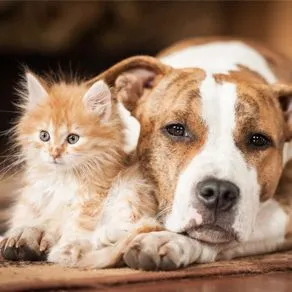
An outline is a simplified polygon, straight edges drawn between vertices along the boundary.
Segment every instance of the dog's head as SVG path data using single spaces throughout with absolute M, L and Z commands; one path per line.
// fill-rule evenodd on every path
M 284 85 L 269 85 L 257 74 L 242 67 L 240 72 L 231 72 L 227 74 L 208 75 L 202 69 L 174 69 L 163 64 L 154 58 L 141 56 L 127 59 L 99 76 L 114 85 L 124 104 L 141 123 L 141 131 L 137 150 L 144 173 L 153 181 L 157 188 L 157 198 L 161 211 L 159 215 L 168 230 L 185 233 L 193 237 L 211 243 L 226 243 L 233 240 L 245 241 L 252 231 L 257 213 L 261 204 L 273 196 L 282 170 L 283 160 L 282 155 L 284 143 L 290 139 L 292 131 L 290 116 L 291 109 L 289 95 L 292 95 L 292 86 Z

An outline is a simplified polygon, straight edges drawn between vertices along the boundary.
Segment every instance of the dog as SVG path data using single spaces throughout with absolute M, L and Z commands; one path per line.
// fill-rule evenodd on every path
M 158 219 L 167 230 L 140 234 L 131 242 L 124 254 L 124 260 L 129 267 L 147 270 L 170 270 L 185 267 L 194 263 L 204 263 L 243 256 L 266 253 L 289 247 L 291 243 L 292 217 L 292 194 L 288 191 L 281 191 L 280 185 L 285 183 L 285 177 L 276 191 L 284 167 L 292 156 L 290 141 L 292 137 L 292 64 L 289 60 L 259 44 L 232 39 L 209 38 L 211 39 L 193 39 L 180 42 L 161 52 L 156 58 L 147 56 L 137 56 L 126 59 L 115 65 L 97 77 L 104 80 L 113 86 L 124 105 L 140 123 L 140 134 L 137 147 L 137 153 L 143 175 L 152 183 L 156 191 L 155 195 L 159 208 Z

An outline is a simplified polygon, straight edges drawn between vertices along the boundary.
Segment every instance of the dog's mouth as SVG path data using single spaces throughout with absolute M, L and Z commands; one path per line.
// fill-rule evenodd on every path
M 187 233 L 186 234 L 191 237 L 200 241 L 210 244 L 224 244 L 229 243 L 233 241 L 237 241 L 237 237 L 235 233 L 229 230 L 227 230 L 217 225 L 207 224 L 192 228 L 191 228 L 185 232 Z

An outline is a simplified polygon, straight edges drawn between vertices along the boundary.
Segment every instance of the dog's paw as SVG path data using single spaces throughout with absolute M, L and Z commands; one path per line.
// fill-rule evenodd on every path
M 78 265 L 78 263 L 82 258 L 84 254 L 92 249 L 92 246 L 90 242 L 86 240 L 80 240 L 78 241 L 73 241 L 69 243 L 57 245 L 52 249 L 48 256 L 48 261 L 53 263 L 57 263 L 64 266 L 73 267 Z
M 1 253 L 4 259 L 8 260 L 19 261 L 41 261 L 46 259 L 47 251 L 51 247 L 52 241 L 47 237 L 42 229 L 35 227 L 25 227 L 23 228 L 18 228 L 11 231 L 8 236 L 3 239 L 0 244 Z
M 131 268 L 145 270 L 173 270 L 188 266 L 191 262 L 190 256 L 188 250 L 190 249 L 185 250 L 185 248 L 189 243 L 186 237 L 178 234 L 165 231 L 160 231 L 158 232 L 153 232 L 139 235 L 132 241 L 124 254 L 123 259 L 126 264 Z

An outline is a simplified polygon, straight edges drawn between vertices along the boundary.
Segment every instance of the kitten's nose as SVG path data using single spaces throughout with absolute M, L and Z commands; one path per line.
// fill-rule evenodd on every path
M 56 159 L 60 157 L 61 153 L 61 149 L 59 148 L 53 148 L 52 150 L 51 148 L 50 154 L 53 159 Z

